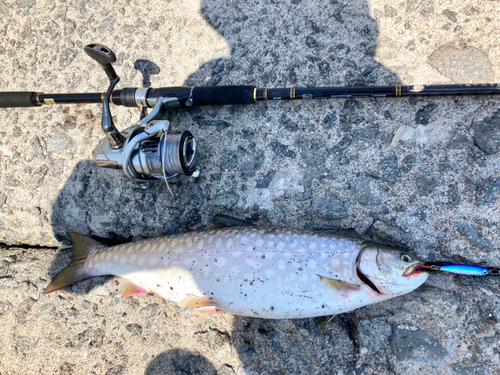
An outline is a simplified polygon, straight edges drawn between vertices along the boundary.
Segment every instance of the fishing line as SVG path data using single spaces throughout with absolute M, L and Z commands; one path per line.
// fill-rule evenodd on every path
M 364 164 L 362 165 L 359 164 L 355 165 L 335 165 L 331 167 L 322 166 L 320 167 L 298 168 L 279 168 L 267 169 L 249 170 L 207 171 L 203 171 L 203 175 L 234 175 L 241 174 L 262 173 L 260 174 L 276 172 L 277 173 L 286 173 L 290 174 L 294 173 L 315 171 L 316 170 L 345 170 L 358 171 L 369 168 L 394 167 L 396 164 Z M 452 161 L 430 162 L 424 162 L 404 163 L 403 167 L 408 168 L 416 166 L 426 166 L 449 165 L 470 165 L 479 163 L 492 164 L 491 166 L 500 165 L 500 159 L 496 160 L 462 160 Z

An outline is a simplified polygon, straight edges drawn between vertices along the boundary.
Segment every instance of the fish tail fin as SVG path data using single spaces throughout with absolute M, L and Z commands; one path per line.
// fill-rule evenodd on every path
M 104 246 L 103 244 L 86 236 L 74 233 L 70 233 L 70 237 L 73 244 L 73 254 L 71 263 L 56 275 L 44 291 L 44 293 L 49 293 L 64 288 L 77 282 L 92 277 L 84 269 L 84 264 L 90 253 L 95 248 Z

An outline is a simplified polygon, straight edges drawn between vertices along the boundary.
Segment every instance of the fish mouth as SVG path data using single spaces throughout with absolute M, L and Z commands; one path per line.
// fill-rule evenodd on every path
M 406 269 L 403 274 L 404 277 L 410 277 L 417 274 L 424 272 L 421 268 L 425 263 L 426 262 L 420 261 L 417 262 L 411 265 L 407 268 Z

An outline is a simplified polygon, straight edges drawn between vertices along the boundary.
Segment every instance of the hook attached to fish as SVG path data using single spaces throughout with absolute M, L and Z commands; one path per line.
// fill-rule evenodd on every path
M 487 276 L 485 275 L 500 276 L 500 269 L 488 268 L 471 265 L 459 264 L 455 264 L 453 265 L 441 265 L 443 266 L 435 265 L 423 265 L 418 267 L 418 269 L 429 269 L 435 271 L 440 271 L 463 275 L 472 276 Z

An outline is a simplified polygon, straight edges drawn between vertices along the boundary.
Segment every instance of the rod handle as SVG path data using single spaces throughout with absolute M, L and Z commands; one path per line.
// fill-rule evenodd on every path
M 31 107 L 36 106 L 32 99 L 36 92 L 0 92 L 0 108 L 21 107 Z

